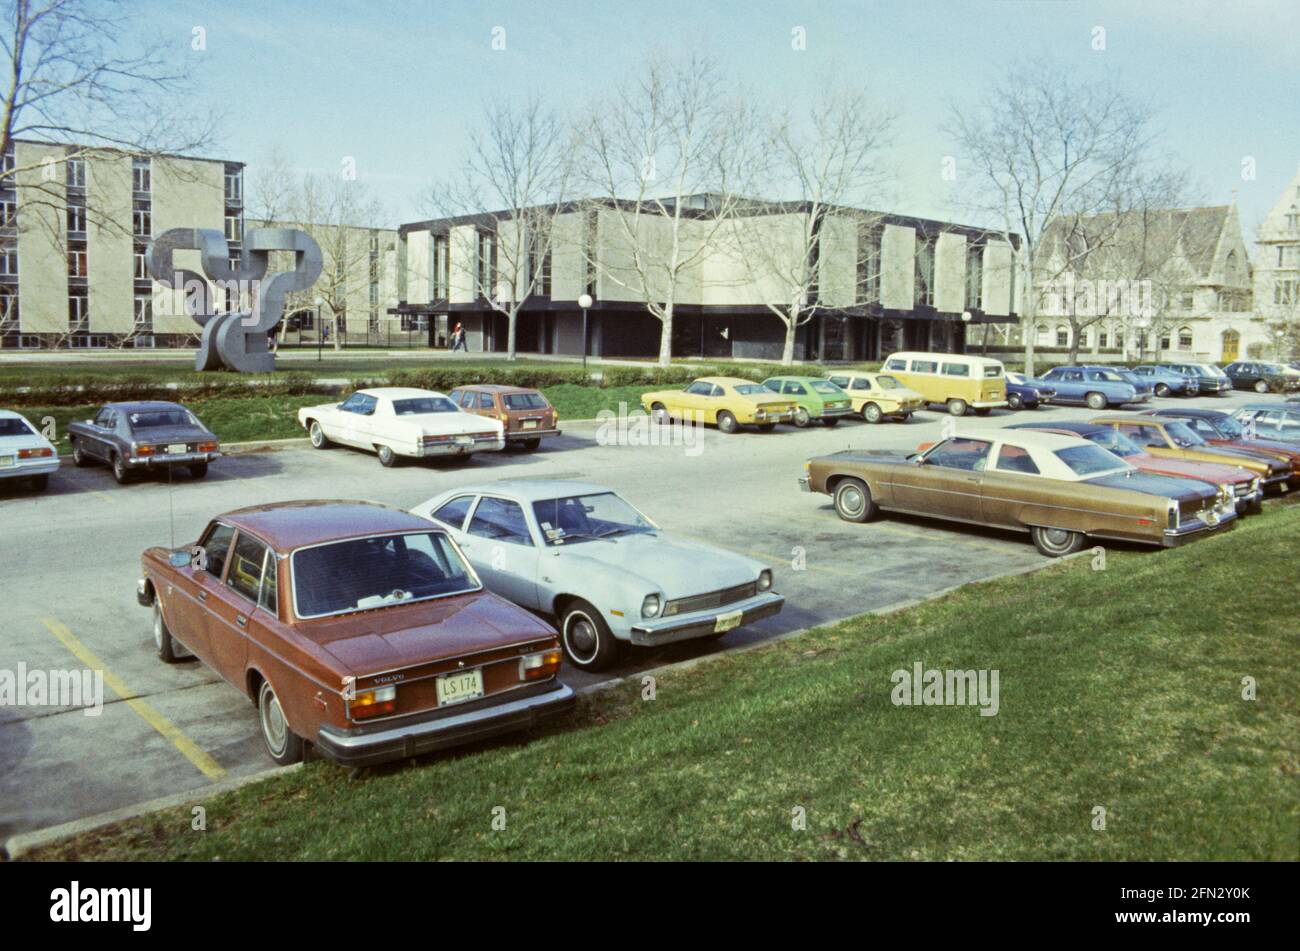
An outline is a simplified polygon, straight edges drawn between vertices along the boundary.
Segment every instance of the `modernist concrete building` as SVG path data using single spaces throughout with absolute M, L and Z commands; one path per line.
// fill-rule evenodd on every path
M 1266 323 L 1253 308 L 1251 268 L 1235 202 L 1228 205 L 1164 210 L 1140 220 L 1136 214 L 1116 226 L 1112 215 L 1083 221 L 1068 238 L 1064 229 L 1048 229 L 1040 246 L 1035 290 L 1038 295 L 1034 348 L 1045 355 L 1068 349 L 1074 334 L 1061 306 L 1063 273 L 1073 273 L 1078 288 L 1086 281 L 1099 288 L 1101 281 L 1149 281 L 1154 312 L 1143 318 L 1126 305 L 1081 328 L 1080 352 L 1119 359 L 1229 362 L 1246 354 L 1245 345 L 1268 337 Z M 1067 263 L 1093 260 L 1083 247 L 1091 230 L 1106 234 L 1111 243 L 1100 267 Z M 1106 311 L 1102 293 L 1097 291 L 1094 314 Z
M 18 140 L 3 158 L 6 173 L 0 177 L 0 348 L 80 348 L 188 346 L 197 339 L 198 326 L 150 281 L 144 263 L 144 249 L 152 236 L 173 227 L 222 228 L 236 251 L 244 233 L 243 163 L 179 156 L 153 157 L 112 154 L 70 146 Z
M 611 201 L 572 203 L 550 218 L 551 241 L 530 241 L 541 253 L 518 255 L 500 245 L 515 229 L 501 227 L 512 216 L 496 213 L 422 221 L 400 226 L 397 253 L 397 306 L 390 311 L 408 326 L 422 329 L 433 346 L 444 344 L 449 326 L 464 325 L 470 350 L 500 351 L 506 348 L 507 320 L 488 299 L 510 300 L 511 288 L 533 284 L 531 276 L 513 281 L 501 272 L 503 261 L 516 261 L 538 275 L 536 291 L 523 301 L 516 326 L 519 352 L 578 354 L 584 351 L 579 295 L 592 296 L 586 351 L 592 356 L 639 357 L 658 355 L 662 324 L 647 311 L 641 285 L 632 278 L 630 208 Z M 816 222 L 821 234 L 809 296 L 813 318 L 797 330 L 796 359 L 872 360 L 896 349 L 962 350 L 970 325 L 1016 321 L 1012 247 L 994 233 L 958 224 L 834 207 Z M 677 284 L 672 341 L 674 356 L 773 359 L 781 357 L 786 325 L 766 305 L 791 300 L 791 285 L 779 276 L 784 269 L 745 261 L 744 239 L 754 239 L 797 256 L 807 244 L 799 238 L 810 215 L 806 204 L 749 202 L 729 222 L 738 240 L 712 241 L 696 254 Z M 688 247 L 712 229 L 711 195 L 699 195 L 683 202 L 681 240 Z M 660 248 L 668 240 L 669 220 L 642 208 L 635 229 L 644 249 Z

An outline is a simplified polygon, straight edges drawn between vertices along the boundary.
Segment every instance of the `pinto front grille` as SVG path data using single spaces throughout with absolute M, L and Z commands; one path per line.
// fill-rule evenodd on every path
M 721 607 L 753 597 L 757 592 L 757 581 L 699 595 L 678 599 L 667 602 L 663 615 L 668 616 L 691 613 Z

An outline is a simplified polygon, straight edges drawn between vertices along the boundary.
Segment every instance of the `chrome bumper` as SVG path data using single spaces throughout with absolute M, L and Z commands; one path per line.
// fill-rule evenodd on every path
M 41 458 L 36 462 L 20 461 L 12 465 L 0 467 L 0 479 L 9 478 L 29 478 L 33 476 L 45 475 L 53 473 L 59 469 L 60 464 L 59 457 Z
M 199 452 L 169 455 L 159 455 L 143 457 L 131 456 L 127 458 L 127 466 L 134 468 L 141 467 L 148 468 L 156 466 L 189 465 L 210 462 L 220 457 L 220 452 L 205 453 Z
M 784 596 L 768 591 L 736 603 L 684 616 L 640 622 L 631 626 L 631 643 L 641 646 L 655 646 L 714 634 L 719 616 L 741 611 L 741 618 L 736 628 L 779 613 L 784 603 Z
M 565 714 L 576 705 L 576 694 L 570 687 L 557 681 L 552 689 L 515 700 L 492 703 L 490 696 L 471 709 L 458 713 L 444 709 L 417 716 L 417 721 L 371 731 L 341 729 L 329 725 L 321 726 L 313 742 L 322 755 L 341 765 L 353 767 L 367 766 L 393 759 L 412 757 L 501 734 L 530 728 L 548 718 Z
M 496 437 L 475 439 L 468 443 L 451 442 L 432 444 L 421 444 L 417 458 L 465 455 L 475 452 L 504 450 L 506 443 L 506 437 Z
M 1212 534 L 1229 530 L 1235 526 L 1238 515 L 1234 512 L 1221 515 L 1218 524 L 1212 525 L 1202 519 L 1194 519 L 1182 524 L 1176 529 L 1165 529 L 1161 543 L 1163 547 L 1176 547 L 1196 539 L 1200 534 Z
M 799 477 L 797 481 L 802 492 L 811 492 L 810 478 L 806 476 L 804 477 Z
M 850 407 L 838 409 L 823 409 L 823 412 L 816 418 L 835 418 L 849 416 L 854 414 L 854 410 Z
M 549 429 L 519 430 L 512 431 L 506 434 L 506 441 L 516 441 L 542 437 L 558 436 L 561 435 L 561 430 L 557 428 L 551 428 Z
M 144 607 L 148 607 L 152 605 L 152 599 L 148 594 L 147 579 L 142 577 L 137 580 L 137 585 L 136 594 L 138 604 Z

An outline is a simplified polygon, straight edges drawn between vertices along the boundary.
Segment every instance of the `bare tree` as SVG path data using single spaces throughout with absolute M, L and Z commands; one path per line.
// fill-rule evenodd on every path
M 1038 250 L 1038 296 L 1051 302 L 1047 315 L 1065 319 L 1070 327 L 1069 363 L 1076 363 L 1086 330 L 1098 323 L 1119 324 L 1126 340 L 1131 329 L 1144 330 L 1169 311 L 1171 303 L 1192 278 L 1183 254 L 1187 214 L 1176 210 L 1186 196 L 1186 175 L 1176 170 L 1144 167 L 1133 170 L 1122 182 L 1116 182 L 1109 197 L 1110 210 L 1095 214 L 1071 213 L 1057 216 L 1044 232 Z
M 22 183 L 24 209 L 45 206 L 54 222 L 65 208 L 61 164 L 71 159 L 141 155 L 164 163 L 169 155 L 203 150 L 210 145 L 215 124 L 211 115 L 194 117 L 190 108 L 176 108 L 189 90 L 189 68 L 182 68 L 162 44 L 139 44 L 134 24 L 142 15 L 124 0 L 6 0 L 0 43 L 12 62 L 3 90 L 3 118 L 0 122 L 0 155 L 7 155 L 15 139 L 31 139 L 65 147 L 60 157 L 47 156 L 37 165 L 4 162 L 0 184 Z M 131 222 L 114 217 L 121 209 L 98 207 L 88 200 L 86 218 L 100 227 L 124 232 Z
M 1004 237 L 1012 246 L 1016 281 L 1022 290 L 1021 323 L 1026 373 L 1034 373 L 1034 338 L 1040 285 L 1060 278 L 1076 263 L 1070 254 L 1063 255 L 1049 274 L 1038 254 L 1045 232 L 1061 218 L 1084 220 L 1124 204 L 1121 196 L 1153 151 L 1152 111 L 1110 82 L 1071 78 L 1064 69 L 1045 62 L 1014 67 L 974 106 L 951 105 L 946 129 L 960 147 L 962 159 L 976 170 L 958 196 L 958 203 L 1000 218 Z M 1021 236 L 1018 244 L 1010 240 L 1013 234 Z
M 507 360 L 517 359 L 517 318 L 525 303 L 536 294 L 548 293 L 554 219 L 565 206 L 572 177 L 573 151 L 567 124 L 534 97 L 519 104 L 497 103 L 486 105 L 482 126 L 471 133 L 469 154 L 459 174 L 450 181 L 432 183 L 421 200 L 430 214 L 446 218 L 473 213 L 495 237 L 496 266 L 489 272 L 476 271 L 474 295 L 483 298 L 492 310 L 507 317 Z M 477 279 L 485 273 L 491 273 L 488 280 Z
M 301 184 L 300 178 L 296 176 L 289 157 L 278 143 L 270 148 L 264 159 L 249 168 L 248 174 L 246 210 L 250 218 L 265 221 L 279 221 L 290 214 Z
M 771 173 L 777 186 L 788 188 L 794 200 L 769 202 L 744 209 L 744 217 L 735 219 L 723 230 L 729 252 L 742 262 L 750 284 L 763 298 L 762 302 L 785 326 L 782 364 L 792 364 L 797 330 L 826 305 L 818 297 L 822 250 L 834 251 L 835 238 L 827 238 L 827 216 L 835 215 L 861 231 L 879 224 L 880 215 L 848 207 L 878 201 L 880 188 L 891 177 L 883 162 L 896 116 L 873 105 L 863 90 L 834 89 L 815 98 L 804 113 L 783 113 L 772 124 L 763 147 L 772 162 Z M 857 294 L 851 303 L 870 303 Z
M 274 193 L 255 199 L 259 208 L 266 208 L 278 203 L 282 210 L 277 217 L 255 221 L 266 226 L 298 228 L 311 236 L 321 248 L 324 265 L 320 276 L 311 290 L 291 294 L 286 302 L 286 313 L 306 309 L 317 309 L 314 302 L 319 299 L 323 308 L 327 308 L 334 348 L 341 351 L 346 333 L 349 301 L 360 287 L 369 288 L 371 263 L 370 230 L 379 227 L 385 213 L 383 207 L 362 182 L 331 173 L 308 174 L 298 177 L 286 175 L 287 187 L 277 178 Z M 273 269 L 292 270 L 292 260 L 272 261 Z M 324 326 L 317 326 L 317 334 L 324 333 Z M 326 314 L 318 314 L 323 325 Z
M 749 109 L 726 89 L 715 66 L 697 54 L 678 60 L 648 59 L 637 77 L 622 86 L 609 101 L 593 108 L 578 129 L 585 179 L 593 195 L 587 206 L 589 220 L 597 224 L 583 245 L 589 266 L 598 269 L 602 277 L 636 296 L 662 325 L 659 364 L 665 367 L 671 363 L 674 314 L 685 282 L 697 274 L 705 258 L 719 247 L 724 227 L 743 203 L 743 191 L 759 171 L 758 125 Z M 608 234 L 603 230 L 606 222 L 613 224 Z

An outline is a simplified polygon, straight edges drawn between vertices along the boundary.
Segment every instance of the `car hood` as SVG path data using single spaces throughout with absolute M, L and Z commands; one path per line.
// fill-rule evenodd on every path
M 823 461 L 836 463 L 849 462 L 857 462 L 893 465 L 910 465 L 909 457 L 916 454 L 897 450 L 853 450 L 849 449 L 813 459 L 812 462 Z
M 299 622 L 295 629 L 309 643 L 346 672 L 359 676 L 500 648 L 555 635 L 551 627 L 532 614 L 487 591 L 346 614 L 341 616 Z
M 132 439 L 135 443 L 158 444 L 204 441 L 215 441 L 216 437 L 209 431 L 203 428 L 187 425 L 183 426 L 152 427 L 133 432 Z
M 1239 447 L 1249 451 L 1271 455 L 1283 455 L 1292 460 L 1300 458 L 1300 447 L 1295 444 L 1269 440 L 1244 440 L 1231 442 L 1226 445 Z
M 1248 470 L 1233 466 L 1207 462 L 1200 462 L 1142 454 L 1124 458 L 1129 462 L 1146 472 L 1212 481 L 1216 483 L 1232 483 L 1251 480 L 1256 477 Z
M 622 535 L 602 540 L 582 541 L 554 549 L 566 570 L 579 572 L 578 578 L 613 568 L 645 584 L 643 594 L 660 591 L 670 600 L 714 591 L 754 581 L 764 566 L 760 562 L 708 545 L 672 538 L 661 532 Z M 547 574 L 545 556 L 539 570 Z
M 1194 451 L 1202 451 L 1211 452 L 1215 455 L 1225 457 L 1225 463 L 1232 459 L 1239 459 L 1250 462 L 1268 464 L 1270 471 L 1285 471 L 1290 469 L 1289 465 L 1281 460 L 1274 454 L 1262 450 L 1256 451 L 1240 447 L 1210 444 L 1212 445 L 1189 447 Z
M 1211 498 L 1217 496 L 1218 488 L 1209 484 L 1187 479 L 1136 470 L 1125 473 L 1118 473 L 1082 480 L 1086 484 L 1107 486 L 1112 488 L 1129 490 L 1162 497 L 1184 500 Z

